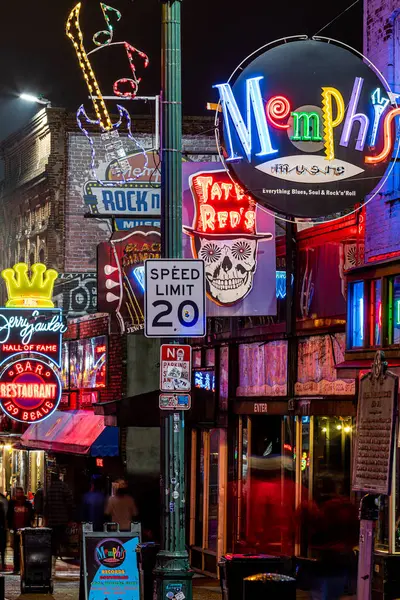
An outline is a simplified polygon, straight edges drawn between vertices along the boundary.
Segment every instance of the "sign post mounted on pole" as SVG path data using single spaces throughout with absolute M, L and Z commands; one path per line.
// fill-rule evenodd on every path
M 358 600 L 371 600 L 371 588 L 374 542 L 374 523 L 378 518 L 379 494 L 390 495 L 392 482 L 393 456 L 395 439 L 398 390 L 398 377 L 388 371 L 383 352 L 377 351 L 371 372 L 362 377 L 360 384 L 357 414 L 357 429 L 355 443 L 352 490 L 368 493 L 361 501 L 360 512 L 360 537 L 357 594 Z
M 181 0 L 162 0 L 162 62 L 161 66 L 162 88 L 162 139 L 161 158 L 162 256 L 166 258 L 178 259 L 182 257 L 182 123 L 181 70 Z M 185 445 L 184 426 L 184 410 L 172 411 L 162 411 L 161 422 L 161 477 L 162 529 L 161 550 L 158 555 L 155 571 L 155 597 L 161 600 L 192 600 L 192 577 L 185 542 L 185 512 L 184 449 Z M 175 342 L 178 332 L 171 332 L 171 341 Z M 187 331 L 186 336 L 192 335 Z

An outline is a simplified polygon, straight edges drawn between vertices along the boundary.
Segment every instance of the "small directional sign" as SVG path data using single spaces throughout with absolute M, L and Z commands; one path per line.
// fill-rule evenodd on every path
M 190 394 L 160 394 L 159 399 L 159 408 L 162 410 L 189 410 L 191 407 L 191 398 Z

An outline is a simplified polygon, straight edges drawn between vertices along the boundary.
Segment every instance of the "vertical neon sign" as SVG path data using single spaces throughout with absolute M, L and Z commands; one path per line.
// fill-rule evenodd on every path
M 356 113 L 364 81 L 363 78 L 356 77 L 353 88 L 341 137 L 340 145 L 347 147 L 349 143 L 351 132 L 356 121 L 359 121 L 359 128 L 356 143 L 356 150 L 363 151 L 365 145 L 367 133 L 369 125 L 369 118 L 363 113 Z
M 227 160 L 235 160 L 243 158 L 234 154 L 230 124 L 230 118 L 234 125 L 240 141 L 249 162 L 251 161 L 252 151 L 251 114 L 253 110 L 261 149 L 255 156 L 263 156 L 278 152 L 278 150 L 273 149 L 266 117 L 264 110 L 264 104 L 261 93 L 260 86 L 260 81 L 264 77 L 255 77 L 246 80 L 246 105 L 247 127 L 241 114 L 231 88 L 230 84 L 226 83 L 213 86 L 219 90 L 227 136 L 230 153 Z

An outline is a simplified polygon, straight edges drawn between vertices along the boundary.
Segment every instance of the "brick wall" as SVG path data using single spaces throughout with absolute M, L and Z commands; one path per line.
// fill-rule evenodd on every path
M 126 336 L 109 334 L 109 317 L 106 315 L 99 315 L 95 317 L 86 317 L 68 322 L 68 331 L 63 335 L 64 341 L 82 339 L 104 335 L 108 335 L 107 387 L 103 389 L 99 389 L 99 402 L 106 402 L 122 398 L 126 393 L 126 360 L 127 356 L 126 341 Z
M 83 219 L 83 214 L 87 211 L 83 199 L 83 187 L 86 181 L 93 179 L 90 173 L 90 147 L 86 138 L 77 128 L 75 115 L 62 109 L 46 108 L 40 112 L 20 130 L 0 143 L 0 158 L 4 159 L 5 175 L 1 187 L 0 210 L 0 270 L 21 260 L 28 262 L 42 260 L 49 266 L 65 273 L 75 273 L 92 272 L 96 270 L 96 248 L 98 243 L 108 239 L 110 234 L 110 222 Z M 213 118 L 184 118 L 184 134 L 183 151 L 189 160 L 194 158 L 189 152 L 196 152 L 196 160 L 209 159 L 207 152 L 216 150 L 213 134 Z M 134 124 L 135 136 L 146 149 L 154 146 L 154 120 L 138 117 Z M 95 137 L 97 148 L 96 166 L 106 157 L 99 139 Z M 131 141 L 130 150 L 137 151 L 137 146 Z
M 383 2 L 379 0 L 364 0 L 364 53 L 378 68 L 388 81 L 394 92 L 400 93 L 400 26 L 399 17 L 400 11 L 398 2 L 394 0 Z M 400 255 L 400 166 L 396 165 L 382 192 L 367 205 L 366 210 L 365 257 L 368 262 Z

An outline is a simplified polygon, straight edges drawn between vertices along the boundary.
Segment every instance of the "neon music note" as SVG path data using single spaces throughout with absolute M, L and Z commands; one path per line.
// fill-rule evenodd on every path
M 141 78 L 136 77 L 136 68 L 133 61 L 133 56 L 136 52 L 144 61 L 144 67 L 146 68 L 149 63 L 149 59 L 147 55 L 126 42 L 124 44 L 132 74 L 132 78 L 122 78 L 116 81 L 113 86 L 114 95 L 126 98 L 133 98 L 136 96 Z M 131 87 L 131 91 L 124 91 L 126 92 L 120 90 L 120 85 L 126 85 L 127 83 Z
M 112 123 L 99 86 L 83 43 L 83 36 L 79 22 L 81 3 L 80 1 L 72 10 L 68 18 L 66 26 L 66 34 L 71 40 L 73 44 L 92 100 L 96 115 L 98 118 L 101 128 L 105 131 L 112 129 Z
M 103 3 L 100 3 L 104 18 L 106 22 L 107 26 L 107 30 L 102 30 L 95 33 L 93 37 L 93 41 L 96 46 L 102 46 L 110 44 L 112 41 L 114 33 L 114 29 L 109 16 L 108 17 L 108 13 L 115 13 L 118 22 L 123 15 L 116 9 L 110 6 Z M 103 42 L 99 41 L 99 36 L 105 36 L 105 41 Z

